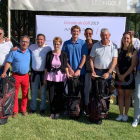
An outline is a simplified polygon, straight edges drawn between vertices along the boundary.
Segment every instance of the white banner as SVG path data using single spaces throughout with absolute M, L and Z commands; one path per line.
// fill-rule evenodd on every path
M 60 11 L 79 12 L 103 12 L 112 13 L 140 13 L 140 0 L 8 0 L 11 1 L 10 8 L 12 10 L 23 10 L 40 11 Z
M 72 26 L 76 25 L 80 26 L 81 30 L 81 35 L 80 33 L 79 38 L 85 40 L 84 34 L 84 30 L 87 28 L 92 28 L 94 33 L 93 34 L 93 39 L 101 40 L 100 39 L 100 30 L 103 28 L 108 28 L 111 34 L 110 40 L 116 44 L 117 44 L 118 47 L 120 47 L 120 42 L 123 34 L 125 30 L 126 17 L 81 17 L 63 16 L 47 16 L 37 15 L 36 18 L 36 34 L 42 33 L 43 34 L 46 36 L 46 43 L 53 48 L 53 42 L 52 44 L 53 38 L 57 36 L 62 38 L 63 42 L 71 38 L 71 30 L 70 30 Z

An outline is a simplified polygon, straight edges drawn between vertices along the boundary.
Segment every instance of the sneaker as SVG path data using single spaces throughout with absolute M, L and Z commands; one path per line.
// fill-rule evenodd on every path
M 17 118 L 17 114 L 19 113 L 13 112 L 12 117 L 13 118 Z
M 89 112 L 88 105 L 85 105 L 85 109 L 86 115 L 89 115 Z
M 27 116 L 29 114 L 25 111 L 21 112 L 21 113 L 23 116 Z
M 137 127 L 137 126 L 139 122 L 140 121 L 136 119 L 132 124 L 132 127 Z
M 68 116 L 68 110 L 66 110 L 63 114 L 63 116 Z
M 123 115 L 123 119 L 122 120 L 126 122 L 128 120 L 128 116 L 127 115 Z
M 32 114 L 36 112 L 36 110 L 32 110 L 32 108 L 29 112 L 29 114 Z
M 79 113 L 82 113 L 79 115 L 83 116 L 86 116 L 86 112 L 83 110 Z
M 59 117 L 59 113 L 55 114 L 55 119 L 58 119 Z
M 54 114 L 51 114 L 50 117 L 50 119 L 54 119 Z
M 119 115 L 116 119 L 116 121 L 121 121 L 123 119 L 123 115 Z
M 45 115 L 45 110 L 40 110 L 40 115 Z

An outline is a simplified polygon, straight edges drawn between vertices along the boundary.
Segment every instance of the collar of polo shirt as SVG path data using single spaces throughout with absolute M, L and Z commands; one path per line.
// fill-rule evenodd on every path
M 79 44 L 80 43 L 80 39 L 78 38 L 75 44 Z M 72 38 L 71 37 L 71 42 L 69 43 L 73 44 Z
M 103 45 L 101 41 L 99 42 L 101 46 L 105 46 L 106 45 Z M 111 46 L 111 41 L 109 40 L 110 41 L 108 45 L 107 46 Z
M 40 47 L 37 45 L 39 44 L 35 44 L 38 46 L 38 48 L 43 48 L 43 47 L 48 46 L 48 45 L 44 43 L 42 47 Z

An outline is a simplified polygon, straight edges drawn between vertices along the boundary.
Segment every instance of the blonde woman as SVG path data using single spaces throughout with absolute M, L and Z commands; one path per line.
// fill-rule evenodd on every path
M 123 35 L 121 42 L 121 46 L 118 52 L 118 63 L 115 68 L 116 70 L 115 85 L 117 89 L 118 95 L 118 99 L 120 114 L 116 119 L 116 121 L 120 121 L 121 120 L 126 121 L 128 120 L 128 116 L 127 116 L 131 101 L 131 93 L 134 88 L 135 88 L 134 73 L 134 69 L 136 65 L 137 53 L 137 52 L 134 48 L 132 39 L 132 35 L 128 32 L 125 32 Z M 125 108 L 125 113 L 123 110 L 124 106 Z
M 50 119 L 57 119 L 59 118 L 59 114 L 60 112 L 63 107 L 63 92 L 64 84 L 69 76 L 67 65 L 67 54 L 60 49 L 62 44 L 62 39 L 59 37 L 55 37 L 53 40 L 54 50 L 49 52 L 48 53 L 46 57 L 46 66 L 45 71 L 44 84 L 47 84 L 49 91 L 50 109 L 51 112 Z

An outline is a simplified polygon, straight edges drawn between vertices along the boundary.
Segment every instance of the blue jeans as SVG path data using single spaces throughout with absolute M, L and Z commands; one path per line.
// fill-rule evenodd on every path
M 94 71 L 95 70 L 96 75 L 102 76 L 104 74 L 108 72 L 108 69 L 103 70 L 97 69 L 95 67 Z M 109 89 L 110 89 L 111 81 L 112 77 L 112 73 L 110 74 L 109 75 L 109 76 L 107 80 Z M 109 109 L 110 102 L 110 98 L 106 99 L 107 108 Z
M 0 85 L 1 83 L 1 74 L 3 73 L 4 67 L 1 67 L 0 70 Z M 8 77 L 10 70 L 11 69 L 8 69 L 6 73 Z
M 134 121 L 139 121 L 140 119 L 140 72 L 138 71 L 136 75 L 135 82 L 135 96 L 134 109 Z
M 40 76 L 38 75 L 36 75 L 34 81 L 35 82 L 31 82 L 31 101 L 30 106 L 31 110 L 36 110 L 37 109 L 36 104 L 37 104 L 36 101 L 38 93 L 38 86 L 40 86 L 40 97 L 41 99 L 40 110 L 45 110 L 46 108 L 46 100 L 47 92 L 46 94 L 47 86 L 43 85 L 41 85 L 40 78 Z M 44 75 L 43 73 L 42 78 L 44 81 Z M 33 73 L 32 75 L 31 73 L 31 81 L 32 79 Z

